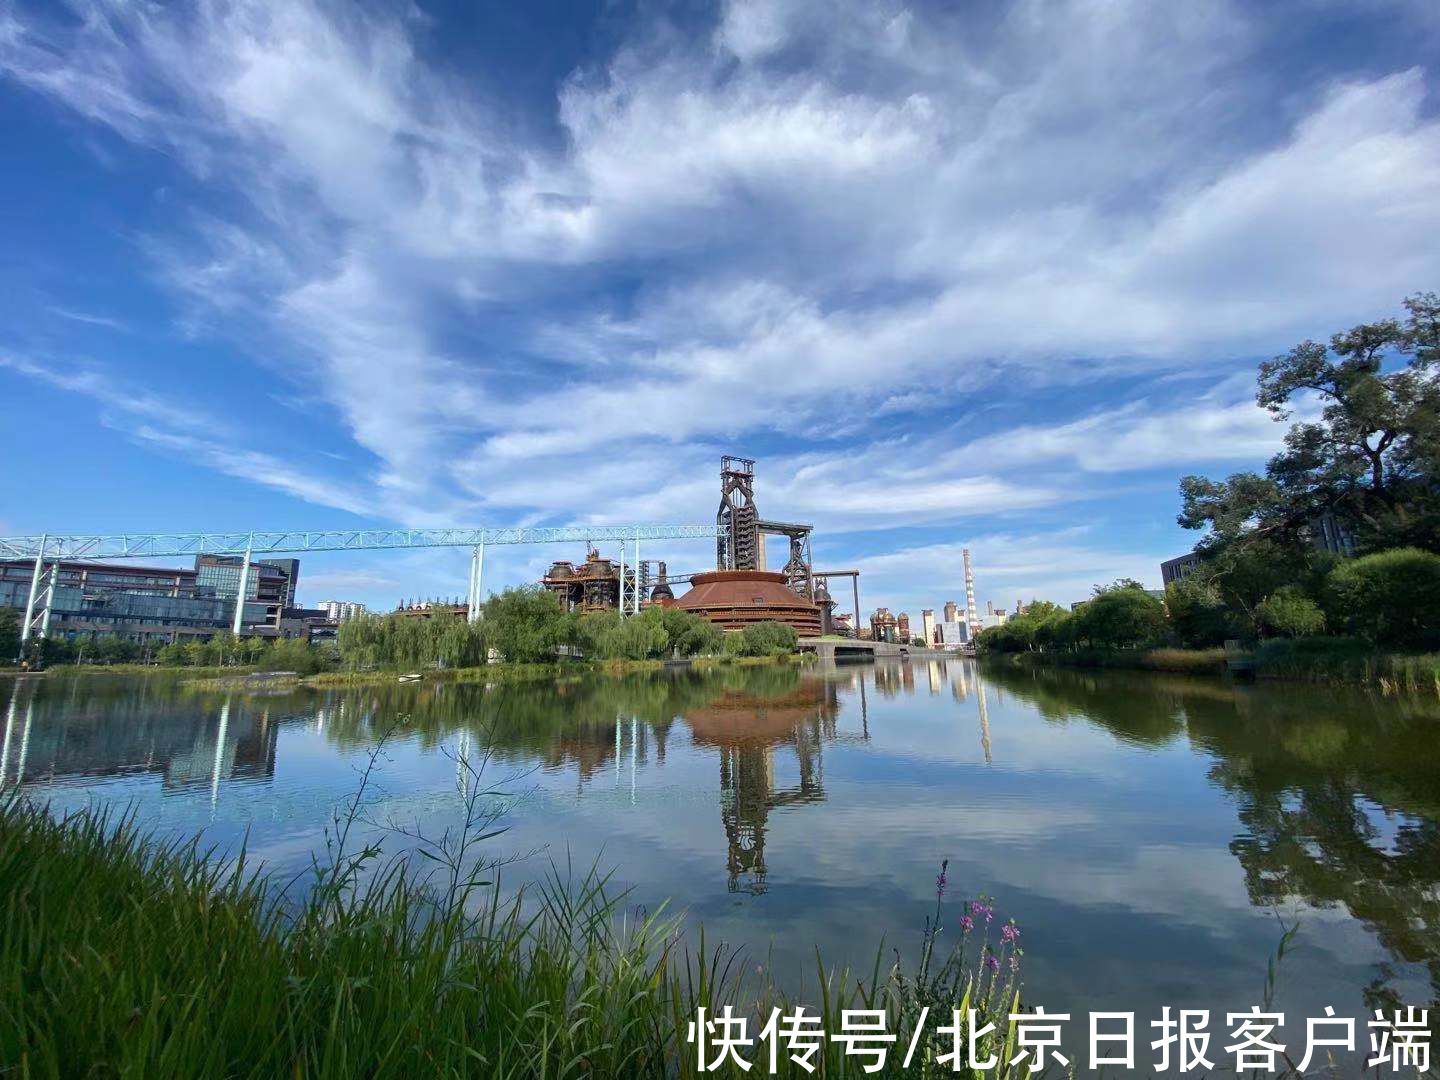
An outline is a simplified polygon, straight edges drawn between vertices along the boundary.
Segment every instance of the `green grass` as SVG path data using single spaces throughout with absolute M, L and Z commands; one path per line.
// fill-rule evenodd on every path
M 1253 652 L 1257 677 L 1323 682 L 1361 683 L 1375 685 L 1387 693 L 1433 693 L 1440 697 L 1440 654 L 1395 654 L 1378 652 L 1369 643 L 1353 638 L 1314 637 L 1291 640 L 1272 640 L 1261 643 Z
M 188 677 L 215 677 L 247 675 L 261 670 L 257 665 L 210 666 L 170 666 L 155 664 L 126 663 L 105 665 L 88 663 L 84 664 L 49 664 L 45 670 L 58 675 L 178 675 Z
M 680 921 L 664 912 L 632 916 L 601 874 L 556 870 L 522 902 L 503 902 L 498 884 L 456 872 L 461 863 L 432 855 L 420 871 L 407 861 L 383 861 L 372 848 L 280 889 L 242 860 L 223 862 L 194 843 L 159 843 L 140 833 L 133 820 L 88 811 L 56 820 L 43 810 L 11 800 L 0 812 L 0 1061 L 22 1077 L 636 1077 L 691 1076 L 697 1071 L 685 1028 L 699 1004 L 761 1017 L 792 1002 L 739 955 L 709 946 L 701 932 L 693 951 L 681 945 Z M 927 933 L 915 974 L 881 962 L 861 981 L 818 964 L 807 1004 L 834 1032 L 842 1008 L 885 1008 L 902 1049 L 919 1008 L 976 1007 L 1013 1041 L 1013 1027 L 1002 1017 L 1019 1002 L 1013 977 L 989 975 L 979 943 L 964 937 L 949 957 L 932 956 L 935 937 Z M 820 1053 L 827 1076 L 860 1076 L 860 1062 L 829 1041 Z M 935 1048 L 924 1041 L 907 1076 L 955 1075 L 928 1060 Z M 894 1052 L 885 1075 L 899 1075 L 903 1052 Z M 782 1055 L 782 1075 L 804 1075 Z

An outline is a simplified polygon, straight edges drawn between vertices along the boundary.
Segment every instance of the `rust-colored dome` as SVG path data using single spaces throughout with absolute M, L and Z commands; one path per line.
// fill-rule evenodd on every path
M 676 601 L 676 607 L 700 614 L 726 629 L 740 629 L 759 622 L 777 622 L 793 626 L 800 635 L 818 635 L 820 631 L 820 608 L 789 588 L 785 574 L 746 570 L 712 572 L 695 575 L 692 579 L 692 588 Z

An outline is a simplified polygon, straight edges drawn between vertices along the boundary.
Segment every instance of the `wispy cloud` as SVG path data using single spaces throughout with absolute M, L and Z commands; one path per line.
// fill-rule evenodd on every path
M 1273 448 L 1277 429 L 1239 394 L 1206 392 L 1257 356 L 1392 308 L 1402 294 L 1440 279 L 1440 124 L 1427 104 L 1432 74 L 1388 57 L 1301 73 L 1279 93 L 1270 59 L 1288 47 L 1283 15 L 1235 2 L 1175 5 L 1046 0 L 955 12 L 919 4 L 730 0 L 683 31 L 653 14 L 635 18 L 614 46 L 562 80 L 547 114 L 530 124 L 430 47 L 430 20 L 415 10 L 256 0 L 203 0 L 164 8 L 100 1 L 59 19 L 25 3 L 0 16 L 0 75 L 134 145 L 163 149 L 207 190 L 143 239 L 142 250 L 194 339 L 222 338 L 323 405 L 371 466 L 339 485 L 275 459 L 246 461 L 246 475 L 306 501 L 406 520 L 629 520 L 713 515 L 713 455 L 738 443 L 773 446 L 765 498 L 833 531 L 989 519 L 1096 498 L 1104 479 L 1137 469 L 1259 461 Z M 151 420 L 148 444 L 237 476 L 229 439 L 154 415 L 161 403 L 120 404 L 88 373 L 26 373 Z M 1194 400 L 1166 399 L 1154 380 L 1180 372 L 1197 378 Z M 1001 401 L 992 434 L 956 420 Z M 106 325 L 74 303 L 56 314 Z M 1096 548 L 1097 568 L 1124 562 Z
M 61 307 L 51 307 L 49 310 L 52 314 L 71 321 L 112 330 L 123 331 L 128 329 L 127 325 L 121 320 L 106 316 L 86 312 L 69 310 Z

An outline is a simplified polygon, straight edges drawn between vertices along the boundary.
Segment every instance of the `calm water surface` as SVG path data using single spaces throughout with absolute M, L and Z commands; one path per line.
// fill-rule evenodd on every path
M 1156 1012 L 1163 1005 L 1233 1010 L 1261 1001 L 1266 962 L 1285 923 L 1301 922 L 1296 951 L 1282 965 L 1277 1003 L 1293 1017 L 1317 1014 L 1326 1005 L 1363 1017 L 1367 993 L 1398 993 L 1408 1004 L 1433 1002 L 1440 977 L 1440 705 L 1298 686 L 1251 685 L 1124 674 L 979 672 L 972 662 L 922 662 L 812 670 L 751 668 L 502 687 L 414 686 L 262 696 L 199 694 L 162 679 L 32 680 L 6 685 L 3 779 L 66 809 L 99 800 L 129 804 L 153 827 L 248 847 L 279 870 L 306 866 L 337 806 L 351 792 L 379 734 L 404 714 L 413 724 L 388 742 L 367 801 L 369 817 L 439 833 L 462 809 L 457 756 L 474 755 L 487 728 L 496 751 L 486 776 L 516 792 L 502 849 L 524 857 L 506 872 L 513 883 L 542 874 L 550 857 L 600 861 L 647 906 L 670 896 L 727 941 L 746 944 L 784 980 L 812 969 L 815 944 L 832 960 L 869 966 L 881 937 L 908 950 L 918 942 L 940 859 L 949 858 L 952 895 L 991 894 L 1022 926 L 1029 997 L 1051 1009 Z

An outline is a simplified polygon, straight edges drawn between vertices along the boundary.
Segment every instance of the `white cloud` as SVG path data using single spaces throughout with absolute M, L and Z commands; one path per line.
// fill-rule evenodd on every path
M 559 85 L 549 121 L 566 137 L 556 144 L 525 141 L 526 122 L 417 48 L 423 16 L 299 1 L 205 0 L 177 9 L 97 1 L 72 25 L 17 6 L 0 20 L 0 73 L 127 140 L 167 150 L 226 198 L 179 209 L 177 234 L 150 235 L 146 249 L 195 336 L 225 335 L 326 403 L 372 465 L 339 487 L 276 461 L 251 462 L 268 482 L 301 498 L 411 521 L 709 519 L 714 454 L 738 442 L 783 438 L 793 454 L 765 465 L 765 504 L 835 531 L 984 517 L 1094 497 L 1087 474 L 1265 457 L 1276 431 L 1254 407 L 1203 391 L 1245 359 L 1392 309 L 1402 294 L 1440 278 L 1440 124 L 1425 108 L 1429 74 L 1418 68 L 1289 86 L 1282 102 L 1261 69 L 1278 45 L 1273 25 L 1252 5 L 1024 0 L 1001 13 L 799 0 L 738 0 L 720 5 L 712 29 L 690 37 L 652 20 L 636 24 L 617 50 Z M 1124 407 L 1056 407 L 1065 389 L 1119 376 L 1135 380 Z M 1200 376 L 1197 401 L 1158 399 L 1145 379 L 1177 370 Z M 1003 398 L 1003 431 L 981 436 L 949 412 Z M 156 428 L 155 444 L 179 450 L 175 435 L 214 442 L 206 432 Z M 944 426 L 920 439 L 902 421 L 915 413 Z M 1047 400 L 1043 414 L 1015 404 L 1023 391 Z M 1094 551 L 1106 574 L 1130 557 Z

